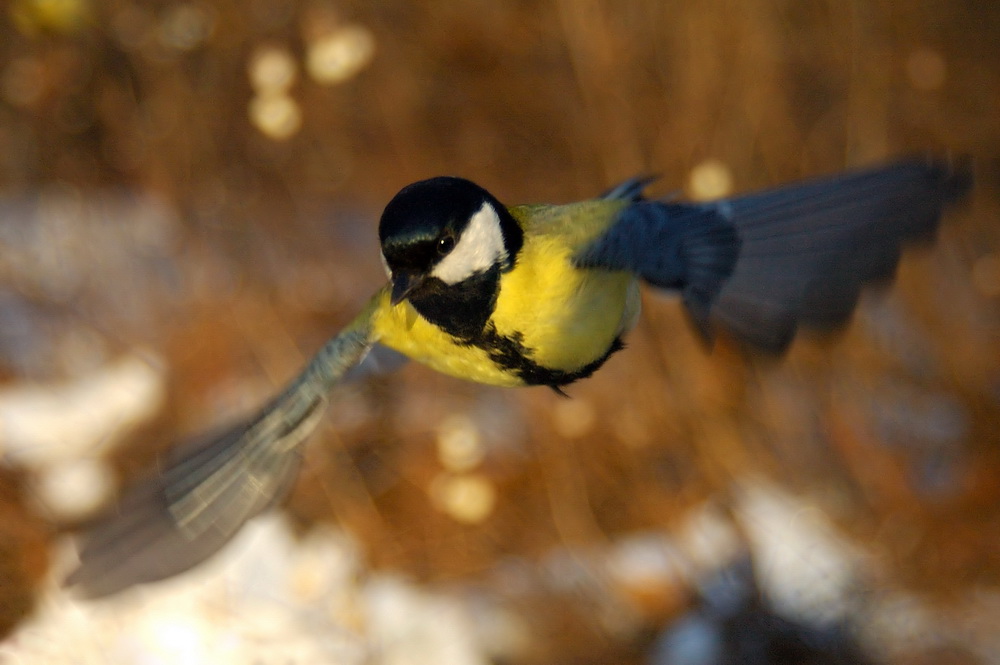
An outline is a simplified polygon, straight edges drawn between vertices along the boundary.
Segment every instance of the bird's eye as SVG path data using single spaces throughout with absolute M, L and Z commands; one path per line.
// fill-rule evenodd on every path
M 437 250 L 440 255 L 444 255 L 450 252 L 455 247 L 455 239 L 451 234 L 440 237 L 437 244 Z

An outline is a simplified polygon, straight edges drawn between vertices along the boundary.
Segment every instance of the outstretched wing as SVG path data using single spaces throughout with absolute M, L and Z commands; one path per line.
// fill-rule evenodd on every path
M 133 486 L 79 538 L 79 566 L 65 581 L 87 598 L 110 595 L 133 585 L 163 579 L 187 570 L 215 553 L 236 534 L 242 525 L 284 497 L 298 474 L 299 448 L 322 415 L 331 388 L 344 379 L 395 368 L 395 352 L 379 354 L 381 363 L 366 367 L 362 362 L 373 344 L 370 320 L 375 300 L 350 326 L 328 342 L 290 386 L 253 418 L 214 436 L 177 447 L 163 467 Z
M 654 285 L 679 290 L 696 324 L 707 337 L 719 323 L 745 342 L 772 352 L 781 352 L 788 346 L 799 325 L 824 329 L 840 326 L 849 318 L 864 284 L 892 277 L 903 242 L 933 235 L 944 207 L 964 195 L 972 184 L 968 166 L 929 160 L 911 159 L 872 169 L 841 174 L 705 204 L 693 204 L 641 201 L 625 208 L 608 232 L 578 255 L 579 265 L 632 271 Z

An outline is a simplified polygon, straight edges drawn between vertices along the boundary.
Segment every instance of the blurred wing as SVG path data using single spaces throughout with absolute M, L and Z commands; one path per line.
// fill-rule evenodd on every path
M 120 500 L 79 538 L 80 565 L 65 582 L 91 598 L 112 594 L 136 584 L 159 580 L 183 572 L 209 557 L 229 541 L 246 522 L 283 498 L 296 478 L 300 458 L 299 447 L 321 418 L 330 391 L 352 368 L 360 376 L 378 369 L 356 370 L 372 345 L 369 308 L 350 326 L 326 344 L 294 382 L 255 417 L 216 436 L 178 447 L 163 468 L 127 490 Z
M 161 474 L 154 473 L 129 488 L 116 504 L 78 538 L 80 564 L 65 581 L 87 598 L 96 598 L 116 593 L 133 585 L 161 580 L 188 570 L 215 553 L 233 537 L 241 525 L 283 497 L 295 477 L 298 464 L 295 454 L 272 455 L 266 460 L 257 458 L 268 465 L 255 468 L 244 459 L 242 450 L 260 446 L 245 424 L 217 437 L 179 447 Z M 214 485 L 225 489 L 214 500 L 201 504 L 197 481 L 193 481 L 194 490 L 185 503 L 184 487 L 192 483 L 176 484 L 180 470 L 201 464 L 196 470 L 207 486 Z M 192 514 L 186 511 L 193 501 L 197 508 Z
M 721 324 L 744 341 L 773 353 L 785 350 L 799 325 L 830 329 L 847 322 L 864 284 L 893 276 L 903 242 L 933 235 L 944 207 L 967 192 L 972 183 L 968 166 L 914 159 L 867 170 L 841 174 L 705 204 L 640 202 L 627 207 L 606 234 L 577 257 L 580 265 L 633 271 L 654 285 L 680 290 L 695 323 L 709 337 L 715 324 Z

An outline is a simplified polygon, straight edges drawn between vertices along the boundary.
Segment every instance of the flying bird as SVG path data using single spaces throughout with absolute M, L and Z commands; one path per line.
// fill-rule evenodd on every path
M 546 386 L 562 394 L 567 385 L 592 375 L 618 350 L 640 314 L 639 282 L 678 292 L 697 333 L 708 340 L 723 332 L 749 347 L 778 355 L 787 349 L 799 328 L 832 329 L 847 323 L 864 285 L 892 278 L 905 243 L 933 235 L 944 209 L 972 187 L 968 165 L 916 158 L 705 203 L 647 200 L 641 195 L 648 179 L 631 179 L 590 200 L 560 205 L 505 205 L 480 185 L 458 177 L 436 177 L 405 186 L 386 206 L 379 223 L 380 252 L 389 278 L 356 319 L 325 345 L 289 387 L 247 422 L 177 449 L 162 469 L 136 484 L 80 537 L 80 564 L 66 582 L 92 598 L 183 572 L 221 548 L 247 520 L 281 500 L 297 473 L 300 446 L 322 413 L 331 389 L 351 374 L 366 374 L 365 356 L 375 346 L 382 366 L 395 364 L 390 349 L 454 377 L 500 386 Z

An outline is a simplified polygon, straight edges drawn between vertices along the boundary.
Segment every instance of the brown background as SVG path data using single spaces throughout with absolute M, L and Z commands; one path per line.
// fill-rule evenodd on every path
M 304 526 L 333 519 L 360 538 L 373 565 L 402 570 L 420 580 L 483 583 L 499 561 L 519 556 L 530 562 L 557 546 L 584 547 L 644 528 L 668 529 L 706 499 L 726 506 L 733 483 L 755 472 L 811 497 L 891 570 L 891 580 L 945 605 L 975 588 L 1000 584 L 1000 359 L 997 272 L 1000 165 L 1000 5 L 989 1 L 863 2 L 730 1 L 380 2 L 221 1 L 213 3 L 70 2 L 53 16 L 30 0 L 12 2 L 0 24 L 0 57 L 5 84 L 0 106 L 0 184 L 8 201 L 50 196 L 90 200 L 123 188 L 150 193 L 177 215 L 149 243 L 127 216 L 65 230 L 63 249 L 80 263 L 70 277 L 4 273 L 0 285 L 37 330 L 28 348 L 0 347 L 0 378 L 9 383 L 62 377 L 141 345 L 162 354 L 170 373 L 170 408 L 115 459 L 123 474 L 133 473 L 169 442 L 243 412 L 275 390 L 382 282 L 375 230 L 380 207 L 405 183 L 434 174 L 459 174 L 477 180 L 506 202 L 577 200 L 636 173 L 658 173 L 657 194 L 684 190 L 693 167 L 712 159 L 726 166 L 739 191 L 918 151 L 972 155 L 978 180 L 972 203 L 945 226 L 934 249 L 907 254 L 896 288 L 866 302 L 855 323 L 835 341 L 802 340 L 782 366 L 745 360 L 723 344 L 707 354 L 690 332 L 675 301 L 646 293 L 644 318 L 628 347 L 592 379 L 571 388 L 572 406 L 546 390 L 502 391 L 464 384 L 415 366 L 354 393 L 334 413 L 307 454 L 307 468 L 286 509 Z M 301 129 L 287 141 L 267 138 L 249 122 L 251 54 L 265 45 L 286 48 L 300 64 L 317 29 L 359 23 L 375 35 L 374 59 L 344 84 L 322 86 L 301 71 L 289 94 L 302 111 Z M 452 413 L 471 414 L 491 442 L 480 470 L 499 490 L 495 511 L 480 524 L 462 525 L 436 509 L 428 489 L 442 469 L 434 451 L 435 426 Z M 527 606 L 544 638 L 533 662 L 622 662 L 648 638 L 608 634 L 580 600 L 541 593 Z M 55 530 L 21 506 L 17 470 L 8 470 L 1 497 L 6 586 L 12 621 L 31 600 L 15 581 L 37 579 L 46 569 L 40 544 Z M 168 37 L 179 7 L 194 11 L 195 37 L 180 48 Z M 655 602 L 644 619 L 651 630 L 685 601 Z M 569 433 L 559 419 L 582 417 L 589 424 Z M 119 261 L 111 246 L 140 247 Z

